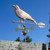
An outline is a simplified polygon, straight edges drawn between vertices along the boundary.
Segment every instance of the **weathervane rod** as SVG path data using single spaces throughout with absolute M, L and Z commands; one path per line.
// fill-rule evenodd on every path
M 37 25 L 39 24 L 29 23 L 21 21 L 13 21 L 11 22 L 18 23 L 29 24 L 33 25 Z M 38 25 L 41 26 L 46 26 L 44 25 Z

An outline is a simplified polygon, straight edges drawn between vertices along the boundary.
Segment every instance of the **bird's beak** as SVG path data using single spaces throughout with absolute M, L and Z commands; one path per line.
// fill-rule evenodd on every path
M 15 7 L 15 5 L 12 5 L 12 7 Z

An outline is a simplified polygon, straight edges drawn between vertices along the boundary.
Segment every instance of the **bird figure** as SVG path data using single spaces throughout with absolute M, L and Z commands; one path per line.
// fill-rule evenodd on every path
M 16 16 L 23 20 L 23 21 L 28 20 L 29 20 L 35 23 L 35 25 L 38 25 L 40 27 L 44 27 L 46 25 L 44 23 L 40 23 L 38 24 L 29 14 L 22 10 L 20 8 L 18 5 L 13 5 L 11 6 L 15 8 L 15 12 Z

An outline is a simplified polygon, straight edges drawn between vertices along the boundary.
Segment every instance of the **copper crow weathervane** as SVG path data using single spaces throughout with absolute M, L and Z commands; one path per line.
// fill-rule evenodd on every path
M 41 23 L 37 23 L 29 14 L 22 10 L 20 8 L 18 5 L 13 5 L 11 6 L 15 8 L 15 12 L 16 16 L 23 20 L 23 21 L 13 21 L 11 22 L 18 23 L 29 24 L 33 25 L 37 25 L 41 28 L 45 27 L 45 24 L 40 22 Z M 32 28 L 25 28 L 25 25 L 23 25 L 23 29 L 19 24 L 18 27 L 16 30 L 16 31 L 21 30 L 23 30 L 22 34 L 25 36 L 26 34 L 26 29 L 29 33 L 29 30 L 27 29 L 29 29 L 33 30 L 33 26 L 30 27 Z M 30 23 L 24 22 L 25 20 L 29 20 L 33 22 L 35 23 Z
M 38 23 L 28 14 L 22 10 L 20 8 L 18 5 L 13 5 L 11 6 L 15 8 L 15 12 L 16 16 L 23 20 L 23 21 L 18 21 L 17 20 L 17 24 L 19 22 L 20 23 L 31 24 L 33 23 L 28 23 L 22 22 L 26 20 L 29 20 L 35 23 L 35 24 L 32 25 L 38 25 L 40 27 L 45 27 L 45 24 L 43 23 Z

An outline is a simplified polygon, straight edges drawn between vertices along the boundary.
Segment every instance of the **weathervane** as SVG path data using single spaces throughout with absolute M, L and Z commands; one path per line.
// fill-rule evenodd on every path
M 40 27 L 45 27 L 45 24 L 40 22 L 41 23 L 38 23 L 28 14 L 22 10 L 20 8 L 18 5 L 13 5 L 11 6 L 15 8 L 15 12 L 16 16 L 23 20 L 24 21 L 11 21 L 14 23 L 23 23 L 24 24 L 23 27 L 23 29 L 19 24 L 18 27 L 19 28 L 15 29 L 16 31 L 20 30 L 24 30 L 22 31 L 22 35 L 24 35 L 24 38 L 25 40 L 26 30 L 29 32 L 29 29 L 33 30 L 33 26 L 30 27 L 32 28 L 26 28 L 25 25 L 25 24 L 38 25 Z M 25 22 L 25 20 L 29 20 L 33 22 L 35 23 L 29 23 Z
M 19 24 L 18 26 L 19 27 L 15 29 L 17 33 L 18 30 L 28 31 L 29 33 L 29 29 L 34 30 L 33 28 L 34 26 L 29 27 L 31 28 L 26 28 L 24 24 L 22 28 Z
M 20 19 L 24 20 L 21 22 L 19 23 L 24 23 L 25 24 L 25 22 L 23 22 L 23 21 L 28 20 L 29 20 L 35 23 L 35 25 L 38 25 L 40 27 L 45 27 L 45 24 L 43 23 L 38 23 L 28 14 L 22 10 L 20 9 L 18 5 L 13 5 L 11 6 L 15 8 L 15 12 L 16 16 L 20 18 Z M 31 23 L 30 22 L 30 24 L 31 24 Z

